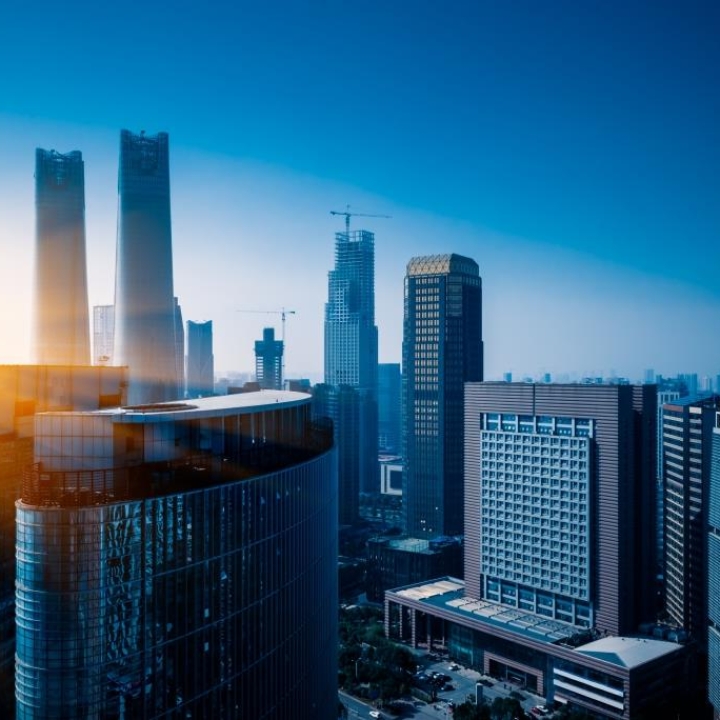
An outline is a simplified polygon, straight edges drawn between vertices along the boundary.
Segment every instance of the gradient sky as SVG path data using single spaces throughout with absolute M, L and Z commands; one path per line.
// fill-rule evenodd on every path
M 253 369 L 253 341 L 280 319 L 237 310 L 294 308 L 287 325 L 287 374 L 317 376 L 322 370 L 324 304 L 340 218 L 329 216 L 332 209 L 392 215 L 392 219 L 353 219 L 352 226 L 376 232 L 377 316 L 381 362 L 400 361 L 402 326 L 402 285 L 406 262 L 412 255 L 457 252 L 477 259 L 483 279 L 487 375 L 557 373 L 641 375 L 648 366 L 669 375 L 679 372 L 720 373 L 720 4 L 715 2 L 527 1 L 481 2 L 377 1 L 177 2 L 69 3 L 7 1 L 0 15 L 0 362 L 28 360 L 34 232 L 34 149 L 82 150 L 85 163 L 90 305 L 113 302 L 119 129 L 170 133 L 175 286 L 186 320 L 214 320 L 216 369 Z

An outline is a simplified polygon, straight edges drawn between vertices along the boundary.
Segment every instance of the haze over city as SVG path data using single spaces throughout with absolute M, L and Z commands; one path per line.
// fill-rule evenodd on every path
M 279 316 L 238 311 L 292 309 L 286 328 L 286 375 L 321 376 L 323 313 L 335 234 L 345 226 L 330 210 L 387 215 L 392 218 L 351 218 L 351 227 L 376 232 L 376 299 L 381 363 L 401 360 L 404 266 L 413 255 L 457 252 L 477 259 L 483 281 L 486 378 L 542 373 L 613 374 L 639 379 L 647 366 L 668 375 L 683 372 L 716 375 L 720 341 L 713 332 L 720 309 L 718 262 L 720 132 L 717 125 L 718 7 L 709 3 L 538 3 L 366 4 L 323 2 L 197 6 L 127 3 L 113 12 L 82 2 L 69 7 L 43 3 L 5 8 L 0 29 L 0 59 L 7 70 L 0 81 L 0 137 L 4 138 L 0 178 L 0 305 L 3 309 L 0 362 L 29 360 L 34 224 L 34 149 L 82 150 L 85 167 L 87 243 L 90 305 L 113 303 L 116 230 L 118 136 L 121 128 L 169 132 L 175 287 L 186 320 L 214 320 L 216 369 L 251 371 L 254 345 L 266 324 L 280 329 Z

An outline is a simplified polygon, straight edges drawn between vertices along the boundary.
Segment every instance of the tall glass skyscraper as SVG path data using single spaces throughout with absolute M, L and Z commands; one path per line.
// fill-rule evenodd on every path
M 295 717 L 331 720 L 337 717 L 337 484 L 331 429 L 311 420 L 309 395 L 265 391 L 98 412 L 47 413 L 36 417 L 35 465 L 23 475 L 22 494 L 17 504 L 17 610 L 16 691 L 18 720 L 93 718 L 262 718 L 280 720 Z
M 200 322 L 187 321 L 187 346 L 186 389 L 188 398 L 210 396 L 214 391 L 214 366 L 212 321 Z
M 35 362 L 42 364 L 83 365 L 90 363 L 90 352 L 85 229 L 84 165 L 80 151 L 63 154 L 38 148 L 36 152 L 36 241 L 33 351 Z
M 377 388 L 378 336 L 375 320 L 375 287 L 374 234 L 365 230 L 336 233 L 335 266 L 328 274 L 328 301 L 325 307 L 325 399 L 330 401 L 325 407 L 335 410 L 331 416 L 334 420 L 340 465 L 347 470 L 340 477 L 340 512 L 347 522 L 352 522 L 360 491 L 379 493 Z
M 461 535 L 463 531 L 464 383 L 483 380 L 482 291 L 478 265 L 474 260 L 454 254 L 412 258 L 408 264 L 405 285 L 404 334 L 403 339 L 403 405 L 404 481 L 403 498 L 406 505 L 406 531 L 410 536 L 432 538 L 444 535 Z
M 168 133 L 151 136 L 121 130 L 115 301 L 115 363 L 129 366 L 128 401 L 133 405 L 178 399 L 179 383 L 173 282 Z

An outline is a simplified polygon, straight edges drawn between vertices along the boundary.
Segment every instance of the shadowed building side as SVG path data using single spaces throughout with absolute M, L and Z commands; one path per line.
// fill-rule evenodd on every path
M 36 241 L 33 334 L 33 355 L 37 363 L 48 364 L 80 365 L 90 363 L 90 349 L 85 237 L 84 165 L 80 151 L 63 154 L 38 148 L 36 152 Z
M 152 137 L 123 130 L 121 134 L 115 302 L 115 363 L 129 366 L 128 400 L 131 405 L 177 399 L 178 395 L 178 379 L 175 312 L 173 283 L 168 134 L 163 132 Z

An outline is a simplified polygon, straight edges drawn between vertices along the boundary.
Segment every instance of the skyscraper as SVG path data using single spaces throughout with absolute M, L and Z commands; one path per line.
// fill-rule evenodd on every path
M 708 648 L 708 698 L 713 708 L 715 720 L 720 719 L 720 413 L 717 413 L 712 434 L 711 469 L 708 496 L 708 616 L 709 623 L 707 644 Z
M 186 390 L 188 398 L 210 396 L 214 391 L 214 365 L 212 320 L 200 323 L 187 321 L 187 367 Z
M 403 433 L 405 470 L 403 499 L 406 504 L 406 531 L 410 536 L 431 538 L 443 535 L 461 535 L 463 531 L 463 487 L 464 383 L 483 380 L 482 291 L 478 265 L 474 260 L 454 254 L 412 258 L 408 264 L 406 274 L 403 349 Z
M 664 566 L 665 610 L 670 620 L 688 632 L 703 646 L 706 642 L 707 624 L 707 556 L 708 488 L 712 449 L 712 432 L 715 422 L 719 398 L 713 396 L 704 398 L 690 397 L 672 400 L 663 406 L 663 435 L 664 527 L 665 531 Z
M 311 421 L 309 395 L 265 391 L 109 411 L 48 413 L 36 417 L 35 467 L 23 476 L 22 493 L 17 505 L 17 634 L 16 691 L 18 720 L 93 718 L 261 718 L 283 720 L 293 717 L 327 720 L 337 718 L 337 488 L 332 437 L 329 427 Z
M 93 306 L 93 364 L 98 365 L 113 365 L 114 337 L 114 305 Z
M 90 361 L 90 353 L 85 233 L 84 168 L 81 152 L 75 151 L 65 154 L 38 148 L 36 152 L 36 234 L 33 351 L 35 362 L 45 364 L 87 365 Z
M 129 367 L 128 401 L 132 405 L 177 399 L 179 380 L 177 362 L 175 310 L 173 282 L 168 135 L 164 133 L 152 136 L 122 130 L 120 147 L 118 224 L 115 297 L 115 363 Z
M 326 395 L 334 395 L 334 399 L 326 406 L 332 409 L 338 449 L 339 465 L 347 469 L 340 473 L 340 512 L 347 518 L 351 517 L 343 508 L 357 507 L 357 495 L 358 491 L 379 492 L 377 392 L 378 337 L 375 321 L 374 272 L 374 234 L 365 230 L 336 233 L 335 268 L 328 273 L 328 300 L 325 307 L 325 375 Z
M 282 389 L 283 378 L 282 373 L 282 361 L 284 349 L 284 344 L 282 340 L 276 340 L 274 328 L 263 328 L 263 339 L 255 342 L 255 354 L 256 380 L 261 389 Z

